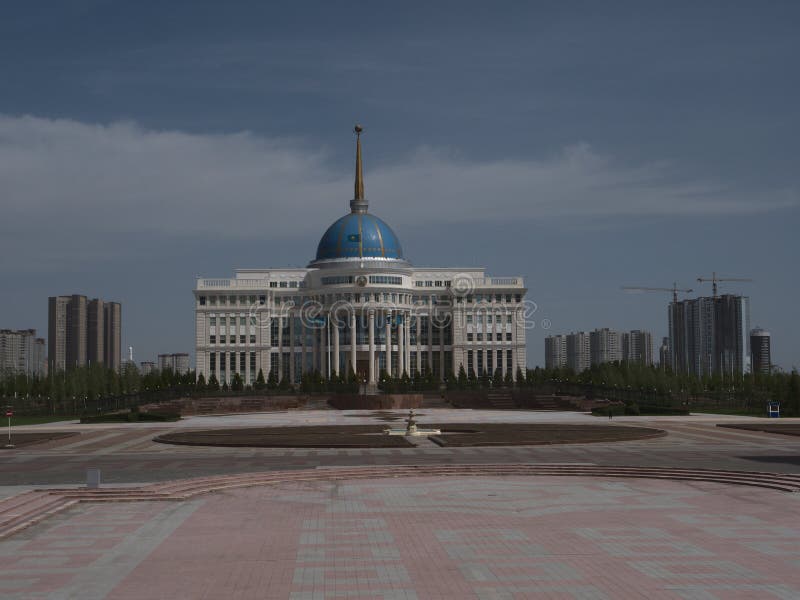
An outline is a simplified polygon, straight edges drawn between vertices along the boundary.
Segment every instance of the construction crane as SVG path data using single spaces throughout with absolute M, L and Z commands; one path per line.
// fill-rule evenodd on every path
M 673 302 L 678 303 L 678 293 L 690 293 L 694 291 L 691 289 L 685 289 L 677 288 L 677 283 L 673 283 L 673 288 L 649 287 L 645 287 L 623 286 L 622 289 L 628 291 L 640 291 L 649 292 L 653 291 L 664 292 L 673 292 Z
M 747 278 L 721 278 L 717 277 L 716 272 L 713 272 L 711 278 L 703 277 L 698 277 L 696 281 L 701 283 L 706 282 L 712 282 L 712 295 L 715 299 L 718 294 L 718 282 L 753 282 L 753 279 Z

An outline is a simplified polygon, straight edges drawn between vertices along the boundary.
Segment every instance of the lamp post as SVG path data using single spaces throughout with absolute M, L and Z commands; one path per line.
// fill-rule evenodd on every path
M 13 414 L 13 408 L 11 405 L 7 405 L 5 414 L 8 419 L 8 441 L 4 448 L 11 449 L 16 448 L 12 442 L 12 430 L 11 421 Z

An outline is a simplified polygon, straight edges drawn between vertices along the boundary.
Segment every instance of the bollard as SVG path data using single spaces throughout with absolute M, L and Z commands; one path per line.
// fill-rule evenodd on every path
M 87 468 L 86 474 L 87 488 L 96 489 L 100 487 L 101 479 L 101 472 L 99 468 Z

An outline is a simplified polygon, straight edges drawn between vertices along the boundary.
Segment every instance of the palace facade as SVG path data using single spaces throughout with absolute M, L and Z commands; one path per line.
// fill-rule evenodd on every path
M 526 290 L 522 277 L 489 277 L 482 268 L 439 268 L 415 267 L 405 260 L 399 238 L 384 221 L 370 213 L 364 190 L 360 138 L 361 128 L 357 126 L 355 194 L 350 203 L 350 212 L 333 223 L 321 237 L 315 257 L 306 268 L 239 269 L 231 279 L 198 279 L 194 290 L 196 319 L 196 371 L 208 380 L 213 373 L 220 383 L 231 381 L 238 372 L 245 384 L 254 382 L 260 369 L 266 379 L 274 372 L 278 380 L 299 383 L 304 373 L 319 372 L 325 377 L 354 373 L 374 387 L 384 373 L 397 377 L 428 373 L 443 380 L 450 374 L 457 374 L 461 367 L 477 375 L 512 374 L 526 366 Z

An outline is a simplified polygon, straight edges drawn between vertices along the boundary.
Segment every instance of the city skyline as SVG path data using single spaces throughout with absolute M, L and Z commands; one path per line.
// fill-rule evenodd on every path
M 46 330 L 47 297 L 62 292 L 117 299 L 125 305 L 123 347 L 133 346 L 136 360 L 152 360 L 163 348 L 191 349 L 194 323 L 187 313 L 194 279 L 266 264 L 298 268 L 308 261 L 319 231 L 346 208 L 351 176 L 350 127 L 360 120 L 368 133 L 368 194 L 403 240 L 415 265 L 452 264 L 523 275 L 536 305 L 536 328 L 528 332 L 528 365 L 544 365 L 543 340 L 549 331 L 590 330 L 599 322 L 615 330 L 647 329 L 657 341 L 668 333 L 664 315 L 669 296 L 624 294 L 621 285 L 694 287 L 697 297 L 711 292 L 694 281 L 713 272 L 756 280 L 720 286 L 720 291 L 751 297 L 751 324 L 771 330 L 771 359 L 786 371 L 800 364 L 800 325 L 794 317 L 796 232 L 799 224 L 796 138 L 800 85 L 792 76 L 800 8 L 790 3 L 733 6 L 717 2 L 642 8 L 635 2 L 600 8 L 537 4 L 497 12 L 479 4 L 427 7 L 425 22 L 410 18 L 415 6 L 354 9 L 315 4 L 316 20 L 294 7 L 224 9 L 200 2 L 191 5 L 110 7 L 91 3 L 79 6 L 13 7 L 0 26 L 6 92 L 0 100 L 0 199 L 4 217 L 0 251 L 15 258 L 1 264 L 3 328 Z

